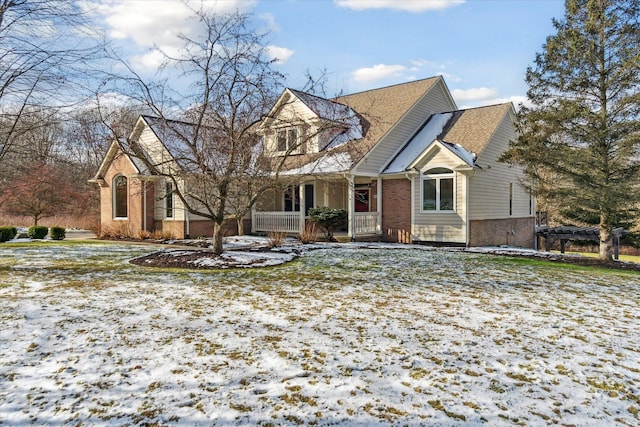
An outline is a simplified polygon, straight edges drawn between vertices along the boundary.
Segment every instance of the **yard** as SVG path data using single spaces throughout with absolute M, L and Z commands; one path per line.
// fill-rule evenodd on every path
M 381 425 L 638 425 L 640 419 L 640 274 L 561 265 L 471 253 L 411 247 L 337 248 L 315 250 L 288 264 L 260 269 L 196 271 L 160 269 L 131 265 L 126 260 L 151 252 L 147 246 L 79 242 L 0 244 L 0 425 L 85 425 Z

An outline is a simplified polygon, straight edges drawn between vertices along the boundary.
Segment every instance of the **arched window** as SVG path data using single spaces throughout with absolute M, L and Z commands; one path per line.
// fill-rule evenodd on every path
M 128 181 L 126 177 L 122 175 L 117 175 L 113 180 L 113 214 L 114 218 L 127 218 L 128 214 L 128 196 L 127 187 Z
M 422 193 L 423 197 L 422 204 L 422 211 L 448 211 L 450 212 L 455 210 L 455 176 L 452 170 L 439 167 L 430 169 L 423 173 L 422 186 Z

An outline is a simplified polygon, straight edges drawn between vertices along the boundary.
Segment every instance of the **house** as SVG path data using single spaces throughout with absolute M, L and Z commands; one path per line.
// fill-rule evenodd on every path
M 274 162 L 282 161 L 281 178 L 291 184 L 263 195 L 250 213 L 251 233 L 277 232 L 298 233 L 304 230 L 308 208 L 322 206 L 347 209 L 348 221 L 344 231 L 351 239 L 371 238 L 397 242 L 419 242 L 462 246 L 507 245 L 534 247 L 535 199 L 519 183 L 523 173 L 520 169 L 498 162 L 498 158 L 516 136 L 514 108 L 510 103 L 462 110 L 458 109 L 442 77 L 439 76 L 329 99 L 286 88 L 257 130 L 263 139 L 265 149 Z M 211 223 L 201 218 L 190 217 L 171 195 L 171 183 L 150 173 L 140 161 L 126 154 L 118 142 L 113 142 L 94 180 L 101 186 L 102 227 L 126 226 L 131 230 L 168 231 L 176 237 L 210 235 Z M 142 115 L 129 138 L 156 156 L 175 157 L 156 120 Z
M 214 221 L 188 213 L 175 191 L 175 185 L 185 185 L 182 179 L 166 179 L 171 170 L 188 171 L 192 151 L 181 139 L 193 129 L 192 124 L 175 121 L 165 121 L 155 117 L 142 115 L 138 119 L 126 142 L 114 140 L 110 146 L 95 176 L 91 181 L 97 183 L 100 188 L 102 234 L 137 237 L 149 233 L 157 232 L 164 236 L 176 238 L 211 236 Z M 136 147 L 137 153 L 130 152 L 132 147 Z M 151 170 L 150 164 L 157 170 Z M 232 226 L 229 232 L 233 232 Z
M 252 217 L 252 232 L 284 231 L 295 233 L 303 229 L 307 209 L 315 205 L 346 209 L 348 213 L 347 235 L 354 239 L 375 236 L 389 241 L 430 243 L 471 246 L 490 245 L 511 245 L 534 247 L 535 199 L 519 184 L 523 171 L 497 161 L 510 141 L 516 137 L 514 108 L 510 103 L 463 110 L 458 110 L 442 77 L 434 77 L 326 100 L 286 89 L 259 130 L 275 156 L 283 152 L 293 135 L 313 135 L 288 155 L 292 164 L 298 159 L 298 165 L 291 167 L 290 173 L 299 176 L 299 183 L 281 192 L 274 192 L 256 204 Z M 350 131 L 324 133 L 316 130 L 324 121 L 335 122 L 339 116 Z

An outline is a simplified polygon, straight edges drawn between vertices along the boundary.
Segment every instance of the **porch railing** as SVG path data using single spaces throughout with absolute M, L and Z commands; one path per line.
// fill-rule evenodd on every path
M 300 218 L 300 212 L 254 212 L 253 217 L 252 231 L 257 232 L 276 232 L 299 233 L 301 229 Z
M 275 232 L 300 233 L 302 229 L 300 221 L 300 212 L 257 211 L 255 211 L 252 217 L 253 221 L 252 226 L 252 232 Z M 354 235 L 361 235 L 380 234 L 379 216 L 377 212 L 356 212 L 353 219 Z
M 355 212 L 354 215 L 354 235 L 371 234 L 375 234 L 379 232 L 378 221 L 378 212 Z

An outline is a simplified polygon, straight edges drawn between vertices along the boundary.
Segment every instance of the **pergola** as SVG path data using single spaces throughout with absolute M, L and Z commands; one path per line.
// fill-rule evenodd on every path
M 561 249 L 561 253 L 565 253 L 566 242 L 570 240 L 590 240 L 598 242 L 600 233 L 598 228 L 594 227 L 559 226 L 555 227 L 543 226 L 538 226 L 536 229 L 536 236 L 545 238 L 545 250 L 549 252 L 554 242 L 560 241 Z M 629 233 L 621 227 L 613 229 L 612 233 L 614 253 L 614 258 L 619 260 L 619 254 L 620 238 Z

